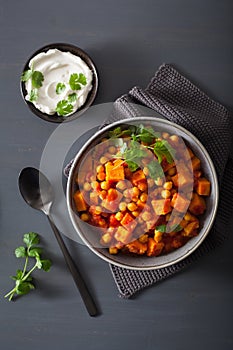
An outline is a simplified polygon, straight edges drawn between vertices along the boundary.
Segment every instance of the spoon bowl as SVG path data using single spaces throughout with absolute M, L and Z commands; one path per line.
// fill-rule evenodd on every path
M 21 194 L 24 199 L 32 208 L 43 211 L 45 214 L 49 214 L 53 202 L 54 196 L 52 187 L 49 181 L 46 176 L 36 169 L 31 167 L 27 167 L 22 170 L 19 176 L 19 187 Z
M 73 260 L 63 240 L 61 235 L 52 219 L 49 214 L 54 198 L 52 186 L 46 176 L 37 169 L 30 167 L 23 169 L 20 174 L 18 182 L 20 192 L 25 201 L 29 205 L 33 208 L 41 211 L 45 213 L 48 219 L 55 236 L 60 247 L 67 265 L 79 290 L 85 305 L 90 316 L 97 316 L 97 309 L 95 304 L 89 292 L 82 276 L 79 270 Z

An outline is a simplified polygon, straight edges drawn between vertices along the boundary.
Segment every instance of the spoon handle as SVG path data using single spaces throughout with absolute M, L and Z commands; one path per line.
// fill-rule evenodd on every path
M 61 249 L 67 265 L 80 292 L 80 294 L 83 300 L 88 312 L 90 316 L 96 316 L 98 312 L 97 313 L 97 308 L 80 273 L 71 256 L 63 240 L 61 235 L 53 221 L 49 215 L 47 215 L 47 217 L 54 233 L 59 245 Z

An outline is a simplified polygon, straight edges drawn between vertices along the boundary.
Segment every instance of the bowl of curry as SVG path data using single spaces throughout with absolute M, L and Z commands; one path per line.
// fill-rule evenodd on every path
M 108 262 L 124 268 L 143 270 L 156 269 L 169 266 L 182 260 L 196 250 L 208 234 L 215 218 L 218 202 L 218 182 L 214 166 L 209 155 L 204 147 L 198 139 L 188 131 L 182 127 L 163 119 L 151 117 L 133 119 L 125 119 L 107 126 L 93 135 L 78 152 L 73 163 L 67 185 L 67 202 L 70 218 L 77 233 L 88 247 L 101 258 Z

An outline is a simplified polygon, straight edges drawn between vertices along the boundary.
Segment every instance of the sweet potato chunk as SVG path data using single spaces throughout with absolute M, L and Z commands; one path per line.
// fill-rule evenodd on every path
M 111 162 L 107 162 L 105 165 L 106 177 L 106 181 L 109 182 L 117 182 L 121 180 L 124 180 L 125 177 L 124 172 L 124 168 L 121 160 L 119 161 L 121 162 L 112 164 Z
M 196 231 L 199 227 L 199 223 L 198 221 L 194 221 L 192 222 L 191 222 L 187 225 L 185 226 L 183 232 L 182 230 L 182 235 L 186 237 L 191 237 L 196 236 L 197 231 Z
M 158 199 L 156 200 L 152 200 L 151 203 L 154 210 L 155 214 L 159 216 L 161 215 L 165 215 L 171 211 L 170 199 Z
M 200 168 L 201 164 L 200 159 L 195 156 L 191 159 L 193 170 L 193 171 L 201 169 Z
M 76 209 L 77 207 L 77 211 L 85 211 L 87 210 L 87 206 L 82 194 L 80 191 L 76 191 L 74 194 L 73 198 L 74 198 Z
M 126 213 L 123 218 L 120 222 L 122 226 L 123 226 L 128 230 L 133 231 L 137 224 L 136 220 L 127 212 Z
M 134 186 L 135 186 L 141 181 L 146 179 L 144 174 L 142 170 L 140 170 L 142 169 L 138 170 L 132 174 L 132 182 Z
M 183 196 L 181 194 L 175 193 L 172 198 L 171 202 L 171 206 L 179 212 L 184 213 L 186 212 L 189 204 L 189 200 L 187 199 Z
M 199 195 L 208 196 L 209 196 L 210 192 L 210 182 L 205 178 L 199 178 L 197 181 L 196 190 Z
M 189 210 L 192 214 L 197 215 L 203 214 L 206 209 L 206 204 L 204 199 L 196 193 L 193 193 L 193 197 L 190 204 L 189 209 Z
M 121 226 L 120 225 L 117 229 L 116 234 L 115 232 L 114 238 L 118 241 L 124 244 L 125 244 L 129 243 L 132 235 L 132 233 L 125 228 Z
M 147 256 L 157 256 L 161 254 L 159 253 L 161 253 L 164 246 L 164 244 L 165 243 L 161 242 L 156 243 L 154 239 L 150 237 L 148 240 L 147 245 Z

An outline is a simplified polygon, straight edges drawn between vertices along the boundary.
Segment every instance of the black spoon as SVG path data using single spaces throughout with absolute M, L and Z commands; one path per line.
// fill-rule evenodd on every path
M 20 191 L 22 196 L 26 202 L 28 204 L 33 208 L 44 212 L 47 217 L 49 221 L 62 252 L 68 267 L 79 290 L 82 298 L 88 311 L 91 316 L 97 316 L 97 309 L 95 304 L 80 273 L 71 256 L 66 246 L 65 245 L 60 233 L 57 228 L 50 216 L 50 209 L 52 205 L 53 201 L 53 192 L 52 187 L 48 179 L 40 171 L 36 169 L 31 167 L 27 167 L 22 170 L 19 176 L 18 182 Z

